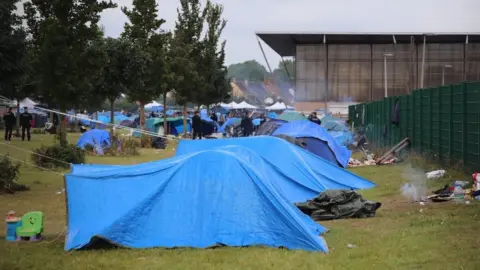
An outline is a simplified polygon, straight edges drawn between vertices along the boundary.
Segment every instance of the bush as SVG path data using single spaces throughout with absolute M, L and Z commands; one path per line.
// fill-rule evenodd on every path
M 120 139 L 116 136 L 112 136 L 112 142 L 109 148 L 105 150 L 105 155 L 117 156 L 118 155 L 132 156 L 139 155 L 140 153 L 138 149 L 139 148 L 141 143 L 139 139 L 132 137 L 124 137 Z
M 34 162 L 37 166 L 51 168 L 69 168 L 69 164 L 80 164 L 85 163 L 85 158 L 86 152 L 79 148 L 74 145 L 69 144 L 69 145 L 63 147 L 59 145 L 49 146 L 43 146 L 34 150 L 34 152 L 31 157 Z
M 0 160 L 0 192 L 7 191 L 11 192 L 15 190 L 15 184 L 14 182 L 18 180 L 20 175 L 20 164 L 15 164 L 12 162 L 5 156 L 3 156 Z
M 141 147 L 144 148 L 152 148 L 152 140 L 151 136 L 143 134 L 141 136 Z

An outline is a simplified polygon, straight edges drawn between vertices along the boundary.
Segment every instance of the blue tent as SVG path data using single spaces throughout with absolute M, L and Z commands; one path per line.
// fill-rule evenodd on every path
M 347 146 L 353 143 L 354 141 L 354 137 L 348 126 L 344 120 L 333 116 L 331 115 L 327 115 L 321 119 L 322 123 L 322 127 L 326 129 L 332 137 L 334 137 L 337 142 L 342 145 Z
M 92 129 L 88 131 L 82 134 L 82 135 L 78 140 L 76 146 L 82 149 L 85 149 L 85 146 L 90 145 L 94 147 L 96 153 L 99 154 L 103 154 L 103 149 L 110 147 L 110 134 L 109 132 L 105 130 L 96 129 Z
M 217 131 L 221 128 L 220 127 L 217 122 L 214 122 L 210 117 L 206 109 L 202 109 L 199 114 L 203 122 L 202 129 L 203 136 L 204 135 L 208 135 L 212 134 L 216 129 Z
M 338 164 L 343 167 L 346 167 L 351 156 L 351 151 L 344 146 L 340 145 L 326 130 L 319 125 L 307 120 L 297 120 L 285 124 L 276 129 L 272 135 L 287 135 L 299 139 L 303 139 L 306 144 L 306 149 L 315 154 L 335 164 Z
M 254 136 L 256 137 L 237 138 L 210 140 L 180 140 L 176 153 L 177 156 L 213 149 L 220 149 L 232 152 L 238 155 L 242 155 L 242 151 L 238 147 L 250 149 L 259 155 L 269 163 L 276 167 L 287 177 L 316 194 L 328 189 L 366 189 L 374 187 L 375 184 L 327 161 L 315 155 L 304 149 L 279 138 L 271 136 Z M 297 201 L 305 201 L 299 196 Z M 218 168 L 220 166 L 216 165 L 214 167 Z
M 233 117 L 234 118 L 229 118 L 218 128 L 218 132 L 225 132 L 226 127 L 230 126 L 231 125 L 238 124 L 242 121 L 240 120 L 242 119 Z
M 131 248 L 174 247 L 186 247 L 205 248 L 220 244 L 231 246 L 243 246 L 262 245 L 274 247 L 328 252 L 324 239 L 319 235 L 325 232 L 325 228 L 316 223 L 294 206 L 292 201 L 288 199 L 288 191 L 294 184 L 287 184 L 293 181 L 252 151 L 244 151 L 241 157 L 227 151 L 217 150 L 210 150 L 159 161 L 136 165 L 116 166 L 74 165 L 72 173 L 66 176 L 68 227 L 65 244 L 65 251 L 79 249 L 88 245 L 95 238 L 101 238 L 118 245 Z

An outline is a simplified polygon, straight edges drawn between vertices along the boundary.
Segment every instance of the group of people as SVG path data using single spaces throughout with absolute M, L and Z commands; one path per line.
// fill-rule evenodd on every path
M 241 117 L 240 129 L 241 128 L 243 136 L 246 137 L 251 136 L 255 130 L 252 117 L 254 112 L 249 113 L 245 111 Z M 198 138 L 202 140 L 202 120 L 199 114 L 199 111 L 195 111 L 194 115 L 192 119 L 192 127 L 193 131 L 192 138 L 194 140 Z M 322 121 L 318 117 L 316 112 L 312 112 L 308 117 L 308 120 L 316 124 L 321 125 Z M 216 114 L 212 112 L 210 119 L 217 123 L 221 125 L 226 121 L 223 118 L 223 114 L 221 117 L 221 124 Z M 261 115 L 260 125 L 264 123 L 267 120 L 265 115 Z
M 29 142 L 31 139 L 31 132 L 30 134 L 31 123 L 33 119 L 32 115 L 28 112 L 28 108 L 26 107 L 25 106 L 23 113 L 21 113 L 19 118 L 20 126 L 22 128 L 21 137 L 23 142 L 25 139 L 25 134 Z M 12 108 L 8 108 L 8 111 L 4 114 L 3 118 L 5 129 L 5 135 L 4 137 L 6 141 L 11 141 L 13 130 L 15 126 L 16 122 L 16 117 L 14 113 L 12 112 Z

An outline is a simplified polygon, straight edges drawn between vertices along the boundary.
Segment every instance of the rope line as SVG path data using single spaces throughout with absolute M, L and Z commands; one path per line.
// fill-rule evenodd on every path
M 0 155 L 4 156 L 8 158 L 16 161 L 21 162 L 28 165 L 36 167 L 40 169 L 52 172 L 62 176 L 64 176 L 64 174 L 47 168 L 40 166 L 15 158 L 12 157 L 8 155 L 0 153 Z
M 140 133 L 145 135 L 164 138 L 166 139 L 179 140 L 178 138 L 173 137 L 164 135 L 160 135 L 157 133 L 153 132 L 130 127 L 117 124 L 106 123 L 93 119 L 87 117 L 83 117 L 75 115 L 72 115 L 54 110 L 44 108 L 36 106 L 33 106 L 33 108 L 41 111 L 58 114 L 77 119 L 89 121 L 95 123 L 104 125 L 120 129 L 124 129 L 129 130 L 134 132 L 136 131 Z M 11 100 L 4 97 L 0 96 L 0 102 L 11 103 L 9 104 L 14 104 L 15 102 Z
M 43 157 L 60 162 L 67 165 L 71 166 L 71 163 L 51 157 L 34 152 L 30 150 L 24 149 L 20 147 L 19 147 L 9 144 L 1 142 L 0 143 L 2 145 L 6 145 L 6 146 L 14 148 L 19 150 L 25 152 L 36 155 Z
M 161 137 L 167 139 L 179 140 L 177 138 L 164 135 L 160 135 L 157 133 L 153 132 L 130 127 L 117 124 L 105 123 L 97 120 L 79 116 L 75 115 L 72 115 L 65 113 L 53 110 L 43 108 L 34 106 L 35 109 L 39 110 L 53 113 L 63 115 L 69 117 L 92 122 L 120 129 L 124 129 L 129 130 L 134 132 L 136 131 L 140 133 L 145 135 L 157 137 Z

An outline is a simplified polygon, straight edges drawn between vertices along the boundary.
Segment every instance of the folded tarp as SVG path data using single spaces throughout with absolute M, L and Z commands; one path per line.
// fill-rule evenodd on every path
M 79 249 L 86 246 L 97 237 L 118 245 L 131 248 L 174 247 L 189 247 L 204 248 L 220 244 L 230 246 L 245 246 L 258 245 L 327 252 L 327 246 L 320 234 L 325 232 L 325 228 L 316 223 L 294 206 L 291 197 L 291 190 L 302 194 L 302 189 L 276 167 L 267 162 L 253 151 L 243 149 L 240 155 L 221 150 L 209 150 L 144 164 L 123 166 L 93 165 L 73 165 L 72 173 L 65 176 L 66 184 L 68 229 L 65 244 L 65 250 Z
M 359 193 L 351 190 L 330 190 L 323 192 L 313 199 L 304 203 L 300 203 L 296 204 L 299 209 L 306 214 L 312 217 L 313 220 L 319 221 L 349 218 L 364 218 L 373 217 L 376 215 L 376 211 L 381 207 L 381 203 L 365 200 L 363 198 Z
M 235 151 L 240 151 L 238 147 L 231 146 L 240 146 L 252 150 L 263 158 L 269 163 L 281 170 L 283 174 L 310 189 L 314 190 L 317 194 L 328 189 L 367 189 L 375 186 L 375 184 L 350 172 L 327 161 L 313 154 L 308 151 L 277 137 L 269 136 L 254 136 L 256 137 L 235 138 L 212 140 L 181 140 L 178 145 L 176 155 L 183 155 L 218 148 L 235 153 Z

